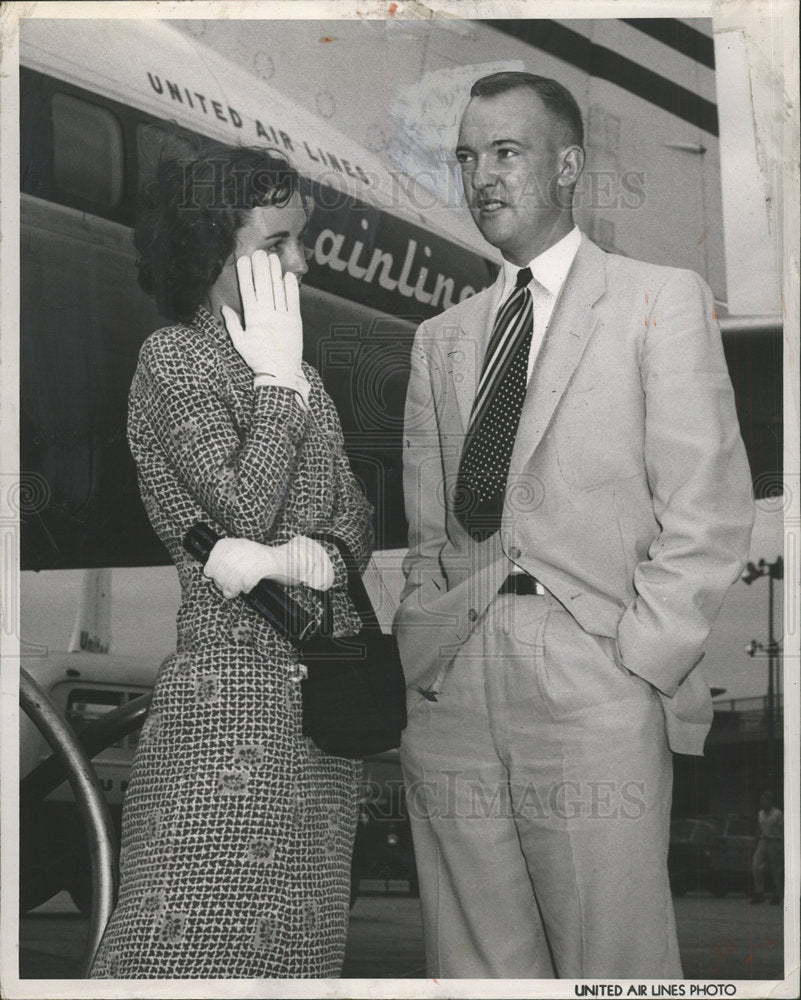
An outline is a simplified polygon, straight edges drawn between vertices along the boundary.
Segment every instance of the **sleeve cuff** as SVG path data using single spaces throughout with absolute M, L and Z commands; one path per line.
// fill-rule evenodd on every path
M 316 539 L 325 550 L 334 571 L 334 581 L 332 586 L 346 588 L 348 580 L 347 569 L 341 554 L 338 548 L 334 543 L 324 540 Z
M 304 408 L 308 409 L 308 402 L 310 390 L 310 385 L 302 371 L 294 374 L 283 374 L 259 373 L 254 378 L 254 388 L 265 386 L 275 386 L 288 388 L 292 390 L 299 396 Z

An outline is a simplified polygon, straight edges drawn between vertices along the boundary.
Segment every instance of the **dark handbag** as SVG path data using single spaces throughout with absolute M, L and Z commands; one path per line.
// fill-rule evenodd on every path
M 321 750 L 332 755 L 356 759 L 398 747 L 406 724 L 406 704 L 405 681 L 395 637 L 382 632 L 361 576 L 350 551 L 340 539 L 330 535 L 314 535 L 317 540 L 333 542 L 338 548 L 348 571 L 348 592 L 363 625 L 358 634 L 339 638 L 333 636 L 333 612 L 330 591 L 322 592 L 323 614 L 321 630 L 299 645 L 300 659 L 307 669 L 307 677 L 302 681 L 303 731 Z

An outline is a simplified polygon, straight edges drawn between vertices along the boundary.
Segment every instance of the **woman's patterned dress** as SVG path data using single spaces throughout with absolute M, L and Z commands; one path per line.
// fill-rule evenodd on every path
M 308 412 L 293 391 L 282 387 L 253 387 L 253 378 L 220 324 L 201 308 L 191 326 L 177 325 L 157 331 L 144 344 L 130 394 L 129 437 L 147 513 L 177 566 L 182 589 L 177 649 L 162 665 L 135 758 L 123 814 L 120 895 L 91 972 L 96 978 L 329 977 L 339 975 L 344 951 L 349 901 L 349 867 L 357 817 L 361 764 L 324 754 L 302 735 L 298 663 L 293 648 L 240 599 L 225 600 L 182 548 L 182 536 L 193 523 L 203 520 L 221 534 L 277 544 L 314 531 L 331 531 L 347 542 L 363 569 L 371 547 L 370 509 L 350 470 L 335 409 L 314 369 L 303 366 L 311 387 Z M 327 546 L 335 567 L 335 626 L 339 632 L 359 625 L 345 590 L 345 568 L 335 547 Z M 289 592 L 307 607 L 317 611 L 317 597 L 303 586 Z

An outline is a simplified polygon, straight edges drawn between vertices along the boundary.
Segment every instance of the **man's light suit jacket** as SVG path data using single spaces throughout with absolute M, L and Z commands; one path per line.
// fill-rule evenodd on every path
M 517 566 L 536 577 L 591 635 L 623 666 L 656 687 L 664 707 L 670 746 L 676 752 L 700 754 L 713 716 L 709 688 L 696 667 L 727 588 L 739 577 L 747 557 L 753 518 L 751 480 L 710 291 L 697 274 L 608 254 L 584 237 L 554 310 L 530 380 L 512 457 L 501 531 L 483 543 L 474 543 L 457 522 L 449 503 L 500 287 L 498 283 L 421 325 L 414 343 L 405 417 L 404 489 L 411 544 L 403 567 L 407 577 L 395 623 L 411 698 L 438 688 L 449 671 L 458 671 L 457 650 L 477 625 L 505 576 Z

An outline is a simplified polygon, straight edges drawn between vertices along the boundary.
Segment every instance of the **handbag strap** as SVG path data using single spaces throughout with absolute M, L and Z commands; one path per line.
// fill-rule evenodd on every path
M 362 577 L 352 553 L 344 541 L 335 535 L 328 533 L 313 533 L 309 537 L 336 545 L 347 570 L 348 588 L 349 595 L 362 622 L 364 628 L 377 631 L 382 631 Z M 323 628 L 329 635 L 333 633 L 333 610 L 330 590 L 322 592 L 323 606 Z

